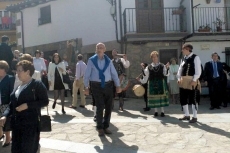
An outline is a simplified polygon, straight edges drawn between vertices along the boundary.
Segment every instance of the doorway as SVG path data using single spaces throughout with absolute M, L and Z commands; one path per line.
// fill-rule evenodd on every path
M 159 33 L 164 32 L 164 15 L 163 0 L 136 0 L 136 9 L 137 27 L 137 32 L 140 33 Z
M 170 62 L 171 57 L 172 58 L 176 58 L 178 61 L 178 50 L 176 49 L 160 49 L 159 52 L 160 58 L 159 58 L 161 63 L 166 64 L 169 62 Z

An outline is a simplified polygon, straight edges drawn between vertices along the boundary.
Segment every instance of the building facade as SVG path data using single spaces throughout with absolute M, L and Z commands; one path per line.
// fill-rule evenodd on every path
M 38 49 L 44 51 L 46 56 L 49 56 L 55 52 L 59 52 L 61 55 L 65 53 L 69 55 L 69 60 L 74 62 L 74 54 L 82 53 L 86 59 L 95 53 L 95 44 L 99 42 L 105 42 L 107 49 L 107 53 L 111 56 L 111 50 L 115 48 L 122 53 L 126 53 L 131 63 L 130 67 L 127 71 L 128 76 L 134 85 L 136 83 L 135 79 L 140 73 L 140 63 L 145 62 L 149 63 L 151 61 L 149 56 L 152 50 L 157 50 L 160 54 L 160 62 L 166 64 L 173 57 L 181 59 L 181 46 L 186 42 L 190 42 L 194 47 L 194 52 L 199 55 L 203 64 L 211 59 L 211 54 L 216 51 L 220 56 L 222 61 L 225 61 L 230 64 L 229 46 L 230 35 L 230 0 L 213 0 L 209 3 L 205 0 L 93 0 L 70 0 L 66 1 L 60 0 L 32 0 L 7 7 L 8 11 L 16 12 L 18 25 L 17 26 L 18 45 L 23 48 L 28 52 L 32 54 Z
M 10 39 L 11 44 L 13 42 L 17 42 L 16 33 L 16 14 L 14 13 L 12 13 L 6 10 L 6 7 L 9 5 L 16 4 L 23 1 L 24 0 L 0 0 L 0 37 L 4 35 L 7 35 Z

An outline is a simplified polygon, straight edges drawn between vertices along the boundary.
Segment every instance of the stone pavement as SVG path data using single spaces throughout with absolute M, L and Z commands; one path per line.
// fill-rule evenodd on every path
M 118 102 L 115 103 L 115 108 L 112 115 L 110 130 L 114 133 L 101 138 L 97 136 L 97 132 L 95 129 L 95 124 L 93 121 L 93 114 L 91 102 L 91 99 L 87 99 L 87 104 L 86 109 L 82 108 L 72 109 L 66 107 L 66 115 L 61 115 L 61 108 L 59 100 L 55 110 L 51 109 L 53 100 L 50 94 L 50 99 L 49 112 L 52 117 L 52 132 L 42 133 L 40 142 L 41 148 L 41 153 L 62 153 L 66 152 L 71 153 L 186 153 L 229 153 L 230 147 L 230 107 L 209 111 L 209 103 L 207 98 L 203 98 L 199 106 L 198 123 L 196 124 L 191 124 L 185 121 L 183 122 L 177 119 L 182 116 L 181 107 L 177 104 L 171 105 L 164 110 L 166 115 L 163 119 L 162 117 L 153 118 L 154 111 L 145 112 L 142 110 L 144 103 L 142 99 L 127 99 L 125 102 L 125 108 L 124 112 L 118 111 Z M 10 148 L 0 148 L 0 153 L 6 153 L 10 152 Z M 70 106 L 71 97 L 66 98 L 66 106 Z M 46 114 L 46 110 L 42 109 L 42 114 Z M 191 113 L 191 106 L 190 108 L 190 115 Z

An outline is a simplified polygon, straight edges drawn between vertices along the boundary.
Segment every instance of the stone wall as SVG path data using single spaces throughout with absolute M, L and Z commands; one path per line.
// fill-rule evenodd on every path
M 130 87 L 128 91 L 127 92 L 127 97 L 135 97 L 134 93 L 133 95 L 132 87 L 137 84 L 141 84 L 136 80 L 136 76 L 137 78 L 141 72 L 141 68 L 140 64 L 143 62 L 147 63 L 151 63 L 150 54 L 153 51 L 158 51 L 158 53 L 160 49 L 177 49 L 178 51 L 178 56 L 180 53 L 181 43 L 179 42 L 166 42 L 168 43 L 162 42 L 148 42 L 150 43 L 140 44 L 141 43 L 137 44 L 128 43 L 126 49 L 127 47 L 126 52 L 128 59 L 129 60 L 131 64 L 129 69 L 127 69 L 127 75 L 130 80 Z
M 133 93 L 132 88 L 135 84 L 141 84 L 135 79 L 141 72 L 141 68 L 140 63 L 144 62 L 147 63 L 151 63 L 150 54 L 154 50 L 158 51 L 161 49 L 177 49 L 179 54 L 181 47 L 181 43 L 179 42 L 149 42 L 144 44 L 136 43 L 127 43 L 125 48 L 126 48 L 125 52 L 131 64 L 129 68 L 125 70 L 128 78 L 129 78 L 130 82 L 130 86 L 126 93 L 126 97 L 136 97 Z M 26 48 L 26 53 L 29 53 L 33 55 L 36 50 L 47 51 L 57 50 L 58 53 L 62 56 L 66 51 L 67 45 L 66 41 L 63 41 L 59 42 L 48 44 L 30 47 Z M 77 45 L 76 50 L 84 56 L 84 59 L 87 63 L 88 55 L 89 53 L 93 53 L 95 52 L 96 44 L 86 45 L 87 46 L 82 46 L 82 40 L 80 39 L 76 39 Z M 120 44 L 115 41 L 110 41 L 112 42 L 104 42 L 106 46 L 106 50 L 110 51 L 114 49 L 114 48 L 120 51 Z

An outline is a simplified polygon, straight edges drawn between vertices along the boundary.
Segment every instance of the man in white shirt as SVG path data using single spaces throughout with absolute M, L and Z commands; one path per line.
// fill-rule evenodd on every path
M 197 112 L 198 108 L 197 101 L 197 96 L 199 96 L 199 94 L 197 94 L 197 90 L 200 90 L 200 85 L 199 78 L 201 74 L 201 62 L 199 57 L 192 52 L 193 46 L 190 44 L 184 44 L 182 48 L 182 52 L 184 56 L 183 60 L 182 60 L 177 74 L 178 82 L 180 89 L 180 101 L 182 108 L 184 112 L 184 117 L 178 119 L 181 120 L 189 120 L 189 123 L 193 123 L 197 122 Z M 192 104 L 193 116 L 192 120 L 190 120 L 189 110 L 188 108 L 188 104 Z
M 84 82 L 83 80 L 85 72 L 87 66 L 86 65 L 82 60 L 83 60 L 83 56 L 80 54 L 77 56 L 78 60 L 78 61 L 76 65 L 75 80 L 73 84 L 73 96 L 72 105 L 69 107 L 72 108 L 76 109 L 77 107 L 77 102 L 78 90 L 80 90 L 81 102 L 80 107 L 85 108 L 86 100 L 85 102 L 84 87 Z

